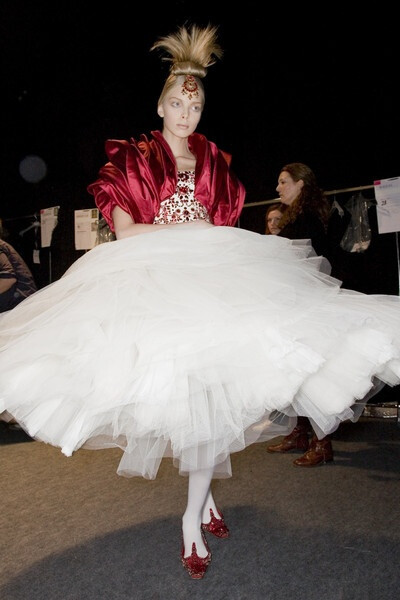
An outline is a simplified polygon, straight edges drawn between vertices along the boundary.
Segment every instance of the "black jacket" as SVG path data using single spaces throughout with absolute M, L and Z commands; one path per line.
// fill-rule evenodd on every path
M 318 217 L 313 212 L 305 211 L 298 215 L 295 221 L 284 226 L 278 235 L 284 237 L 294 240 L 297 239 L 310 239 L 315 252 L 319 255 L 324 255 L 329 261 L 329 253 L 328 240 L 324 226 Z

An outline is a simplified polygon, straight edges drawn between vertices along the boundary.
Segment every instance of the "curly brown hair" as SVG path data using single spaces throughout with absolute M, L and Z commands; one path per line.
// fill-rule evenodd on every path
M 294 162 L 286 165 L 281 168 L 280 173 L 287 172 L 295 183 L 302 179 L 304 184 L 297 198 L 291 205 L 287 207 L 280 221 L 280 227 L 284 227 L 286 224 L 294 222 L 299 214 L 305 211 L 313 212 L 320 220 L 326 229 L 330 213 L 330 204 L 323 190 L 319 186 L 315 174 L 309 166 L 303 163 L 298 162 Z

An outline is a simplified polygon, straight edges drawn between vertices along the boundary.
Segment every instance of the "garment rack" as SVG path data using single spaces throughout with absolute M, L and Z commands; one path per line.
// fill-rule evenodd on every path
M 362 186 L 345 188 L 337 190 L 326 191 L 324 195 L 333 195 L 341 193 L 348 192 L 359 191 L 367 189 L 373 189 L 375 185 L 368 185 L 366 186 Z M 280 202 L 280 197 L 270 200 L 266 200 L 257 202 L 247 203 L 244 204 L 243 208 L 253 207 L 258 206 Z

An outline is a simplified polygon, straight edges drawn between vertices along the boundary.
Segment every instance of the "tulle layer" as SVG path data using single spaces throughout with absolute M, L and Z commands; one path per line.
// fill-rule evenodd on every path
M 72 265 L 62 278 L 38 292 L 0 318 L 0 410 L 16 418 L 32 437 L 59 447 L 68 456 L 81 447 L 92 448 L 120 447 L 124 452 L 118 470 L 121 475 L 155 478 L 162 457 L 172 456 L 181 473 L 213 466 L 217 477 L 230 476 L 230 454 L 255 442 L 286 434 L 292 429 L 296 415 L 307 415 L 320 435 L 334 431 L 342 420 L 358 418 L 367 398 L 378 390 L 381 382 L 396 386 L 400 380 L 400 326 L 399 297 L 371 296 L 340 289 L 340 283 L 329 276 L 326 261 L 314 255 L 308 242 L 261 235 L 232 227 L 213 227 L 202 222 L 177 226 L 97 246 Z

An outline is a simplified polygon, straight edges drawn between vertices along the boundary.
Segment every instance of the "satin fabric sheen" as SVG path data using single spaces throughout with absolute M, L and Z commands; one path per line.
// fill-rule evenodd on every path
M 153 130 L 151 141 L 143 134 L 138 143 L 132 138 L 129 142 L 125 140 L 107 140 L 106 151 L 109 161 L 99 172 L 99 178 L 88 186 L 88 191 L 95 196 L 96 204 L 113 232 L 112 211 L 117 204 L 131 216 L 135 223 L 152 223 L 159 210 L 160 203 L 171 196 L 175 192 L 177 181 L 176 163 L 169 147 L 161 133 Z M 207 140 L 203 135 L 195 133 L 189 137 L 189 147 L 196 156 L 195 186 L 195 198 L 205 206 L 212 222 L 216 225 L 235 225 L 243 206 L 245 195 L 244 187 L 229 168 L 230 162 L 230 155 L 219 150 L 214 143 Z

